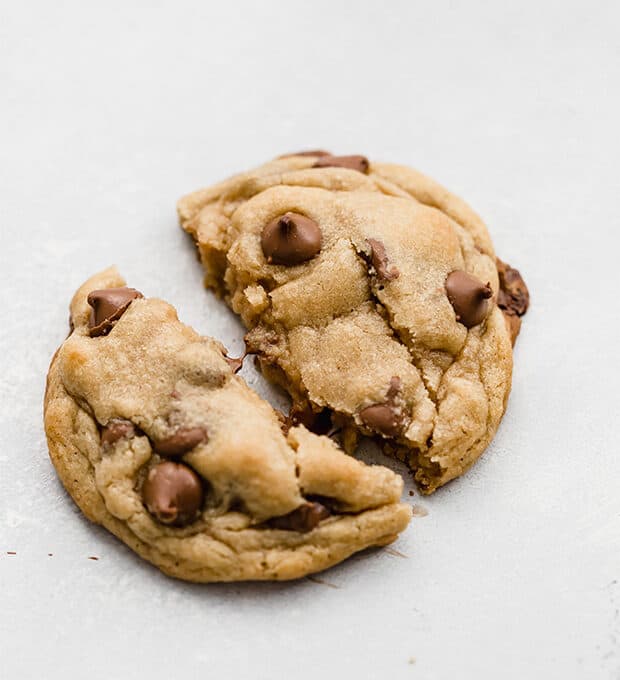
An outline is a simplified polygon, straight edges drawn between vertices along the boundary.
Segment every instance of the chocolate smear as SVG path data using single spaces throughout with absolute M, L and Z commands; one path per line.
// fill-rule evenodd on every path
M 103 428 L 101 434 L 101 441 L 102 445 L 112 445 L 121 439 L 134 437 L 136 433 L 136 429 L 133 423 L 129 420 L 118 418 L 113 418 Z
M 193 449 L 199 444 L 208 441 L 208 434 L 205 427 L 181 427 L 171 435 L 154 443 L 154 449 L 161 455 L 166 457 L 177 458 L 187 453 Z
M 316 502 L 307 502 L 286 515 L 280 517 L 272 518 L 268 523 L 272 528 L 284 530 L 296 531 L 301 533 L 305 533 L 312 530 L 324 519 L 330 516 L 330 512 L 323 504 Z
M 241 357 L 235 358 L 224 356 L 225 361 L 227 362 L 231 369 L 234 374 L 235 374 L 242 368 L 244 360 L 247 355 L 247 352 L 245 352 Z
M 377 239 L 369 238 L 367 242 L 371 250 L 371 263 L 375 270 L 378 278 L 388 282 L 396 279 L 400 276 L 399 270 L 395 267 L 390 265 L 383 242 Z

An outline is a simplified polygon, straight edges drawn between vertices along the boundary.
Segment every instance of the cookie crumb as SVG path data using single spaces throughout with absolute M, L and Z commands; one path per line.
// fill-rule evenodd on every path
M 415 517 L 424 517 L 428 515 L 428 511 L 422 506 L 417 504 L 412 506 L 412 515 Z
M 414 492 L 413 490 L 409 490 L 409 495 L 410 497 L 414 496 Z
M 92 560 L 96 561 L 100 559 L 99 558 L 95 556 L 89 556 L 88 559 L 90 560 Z

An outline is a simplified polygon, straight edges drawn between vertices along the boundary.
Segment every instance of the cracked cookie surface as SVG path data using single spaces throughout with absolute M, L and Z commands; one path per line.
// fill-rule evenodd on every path
M 345 448 L 352 452 L 360 434 L 375 436 L 386 452 L 409 463 L 422 490 L 428 493 L 467 470 L 489 444 L 501 420 L 511 386 L 512 346 L 528 303 L 527 289 L 517 271 L 498 262 L 484 223 L 463 201 L 412 169 L 391 164 L 370 163 L 362 156 L 337 157 L 319 151 L 281 157 L 256 169 L 182 198 L 177 207 L 182 227 L 194 238 L 205 272 L 205 284 L 219 293 L 246 324 L 248 352 L 256 354 L 264 374 L 291 393 L 293 419 L 312 427 L 327 416 L 340 431 Z
M 365 465 L 342 452 L 332 440 L 312 433 L 302 426 L 292 427 L 284 435 L 277 413 L 234 374 L 235 362 L 227 358 L 224 346 L 179 322 L 173 306 L 129 288 L 113 267 L 91 278 L 76 293 L 71 304 L 71 333 L 51 361 L 45 399 L 45 424 L 51 458 L 62 481 L 85 515 L 114 533 L 132 549 L 170 575 L 197 582 L 297 578 L 328 567 L 369 546 L 388 544 L 406 527 L 412 513 L 409 506 L 400 502 L 402 479 L 385 467 Z

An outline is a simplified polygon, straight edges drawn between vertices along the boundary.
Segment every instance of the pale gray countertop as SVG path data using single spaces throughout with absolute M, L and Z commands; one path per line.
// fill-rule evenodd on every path
M 618 2 L 295 2 L 73 2 L 2 2 L 0 10 L 0 199 L 2 318 L 0 325 L 0 672 L 1 678 L 243 678 L 588 679 L 620 678 L 620 474 L 619 359 L 620 51 Z M 175 202 L 180 195 L 289 150 L 316 146 L 414 165 L 468 200 L 489 224 L 499 254 L 523 272 L 534 300 L 517 347 L 513 390 L 504 423 L 487 453 L 469 474 L 429 498 L 411 498 L 426 509 L 394 546 L 405 558 L 381 550 L 361 555 L 322 575 L 334 588 L 308 580 L 287 584 L 196 586 L 167 579 L 81 515 L 63 490 L 48 459 L 41 412 L 45 373 L 52 353 L 66 335 L 68 299 L 85 277 L 116 262 L 132 286 L 175 303 L 182 319 L 225 342 L 235 354 L 242 346 L 242 328 L 229 311 L 201 287 L 201 272 L 190 242 L 176 225 Z M 242 374 L 263 394 L 284 405 L 247 363 Z

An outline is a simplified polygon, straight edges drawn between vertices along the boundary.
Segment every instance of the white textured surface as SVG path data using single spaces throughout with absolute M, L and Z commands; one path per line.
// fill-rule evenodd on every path
M 0 8 L 0 276 L 3 314 L 0 329 L 0 668 L 1 678 L 255 678 L 505 678 L 620 678 L 620 493 L 618 320 L 620 59 L 617 2 L 303 2 L 175 2 L 2 2 Z M 307 580 L 291 584 L 192 586 L 164 578 L 104 531 L 86 523 L 62 489 L 47 457 L 41 414 L 45 372 L 51 355 L 67 331 L 67 300 L 89 274 L 115 261 L 133 286 L 177 304 L 181 318 L 224 341 L 234 353 L 241 347 L 242 329 L 229 312 L 201 288 L 201 274 L 191 245 L 176 226 L 176 197 L 282 152 L 315 146 L 415 165 L 468 199 L 491 226 L 498 253 L 523 271 L 534 300 L 517 347 L 514 388 L 506 418 L 493 445 L 472 472 L 429 499 L 411 499 L 427 508 L 395 546 L 407 559 L 377 551 L 357 557 L 323 575 L 336 589 Z M 268 391 L 248 364 L 243 373 L 263 394 Z

